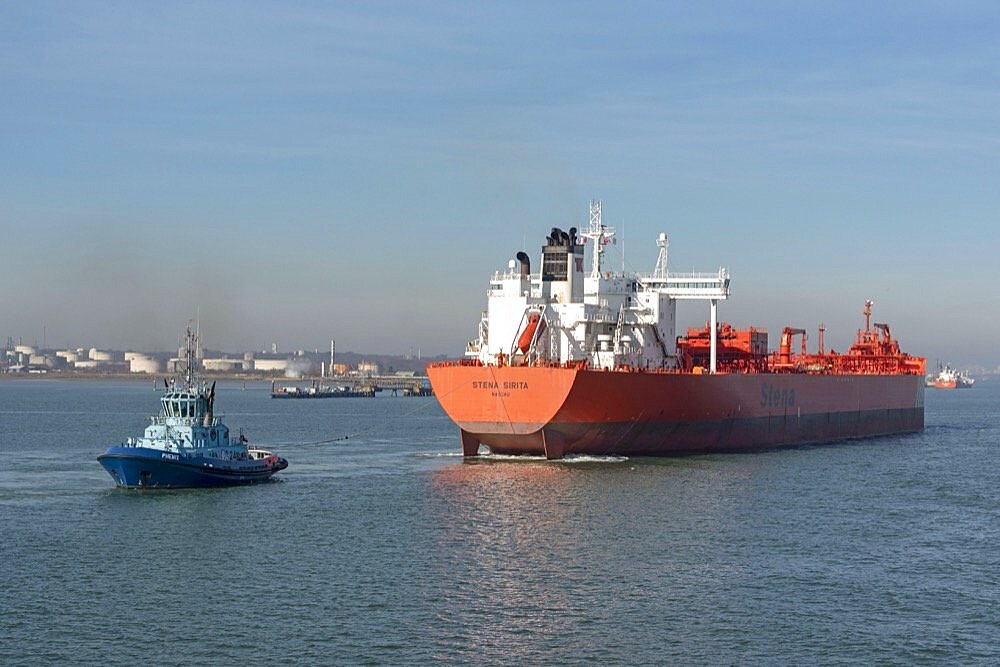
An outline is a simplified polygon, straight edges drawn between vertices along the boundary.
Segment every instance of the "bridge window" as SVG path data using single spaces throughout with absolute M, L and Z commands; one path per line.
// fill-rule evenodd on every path
M 564 247 L 551 251 L 547 247 L 543 250 L 542 267 L 542 281 L 563 281 L 567 280 L 567 254 Z

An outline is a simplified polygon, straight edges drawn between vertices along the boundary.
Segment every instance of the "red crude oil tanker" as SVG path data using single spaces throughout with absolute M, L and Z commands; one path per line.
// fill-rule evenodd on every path
M 541 270 L 532 274 L 528 256 L 522 252 L 489 282 L 487 310 L 463 360 L 433 364 L 427 369 L 434 392 L 449 417 L 458 425 L 464 455 L 477 456 L 482 444 L 497 454 L 542 455 L 552 459 L 572 454 L 650 456 L 712 452 L 734 452 L 917 431 L 923 429 L 925 359 L 902 353 L 887 324 L 871 323 L 871 300 L 865 303 L 865 324 L 846 353 L 824 352 L 824 328 L 820 326 L 817 352 L 807 353 L 805 330 L 785 327 L 776 352 L 768 352 L 768 333 L 756 328 L 738 330 L 716 320 L 717 302 L 729 296 L 729 273 L 724 269 L 709 273 L 675 273 L 667 270 L 667 237 L 661 233 L 656 267 L 651 274 L 615 274 L 602 269 L 604 247 L 613 242 L 614 230 L 601 223 L 601 202 L 592 202 L 587 231 L 552 229 L 542 249 Z M 710 324 L 674 337 L 677 300 L 706 300 L 710 306 Z M 590 274 L 584 272 L 585 247 L 592 247 Z M 801 349 L 793 351 L 794 337 L 801 336 Z

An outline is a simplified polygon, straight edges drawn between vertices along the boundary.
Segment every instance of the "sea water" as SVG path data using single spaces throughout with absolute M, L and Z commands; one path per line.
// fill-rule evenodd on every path
M 747 454 L 654 459 L 589 457 L 562 462 L 489 456 L 463 461 L 457 431 L 432 398 L 270 400 L 267 384 L 220 384 L 217 404 L 232 432 L 273 448 L 291 463 L 271 484 L 214 490 L 132 491 L 118 489 L 94 458 L 105 448 L 141 432 L 159 400 L 151 382 L 0 380 L 0 664 L 76 663 L 127 664 L 412 664 L 446 662 L 489 664 L 659 664 L 1000 663 L 1000 380 L 990 379 L 966 391 L 927 390 L 926 430 L 916 434 Z

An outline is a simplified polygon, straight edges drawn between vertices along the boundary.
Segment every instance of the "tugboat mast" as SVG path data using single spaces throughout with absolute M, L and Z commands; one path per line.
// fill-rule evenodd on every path
M 197 335 L 192 332 L 189 324 L 186 329 L 185 369 L 185 377 L 186 387 L 190 390 L 193 386 L 193 372 L 196 356 Z

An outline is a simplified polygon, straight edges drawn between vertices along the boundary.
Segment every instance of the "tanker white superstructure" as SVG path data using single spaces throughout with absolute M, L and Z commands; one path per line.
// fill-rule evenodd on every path
M 653 273 L 628 275 L 605 270 L 601 260 L 607 246 L 614 242 L 615 230 L 602 224 L 601 202 L 590 202 L 590 225 L 586 231 L 552 229 L 542 250 L 540 273 L 531 274 L 529 256 L 519 251 L 505 272 L 495 272 L 487 291 L 488 303 L 480 324 L 478 337 L 469 343 L 465 356 L 490 365 L 506 361 L 516 364 L 587 362 L 591 368 L 676 368 L 676 301 L 683 298 L 710 301 L 710 320 L 716 322 L 717 301 L 729 297 L 729 274 L 724 267 L 713 273 L 672 274 L 667 271 L 668 243 L 664 233 L 657 240 L 659 253 Z M 589 244 L 593 248 L 590 273 L 584 273 L 584 248 Z

